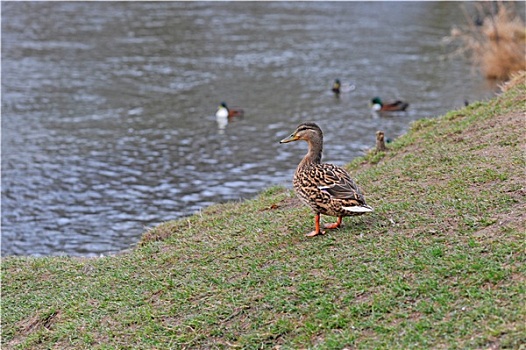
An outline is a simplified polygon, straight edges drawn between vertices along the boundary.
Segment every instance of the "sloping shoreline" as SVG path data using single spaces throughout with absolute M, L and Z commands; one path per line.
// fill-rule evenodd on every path
M 302 235 L 312 227 L 311 210 L 299 204 L 290 190 L 278 187 L 268 189 L 252 200 L 211 206 L 198 215 L 159 225 L 145 233 L 139 246 L 122 254 L 100 258 L 45 257 L 6 257 L 2 259 L 2 348 L 7 349 L 220 348 L 322 348 L 517 348 L 526 342 L 524 299 L 526 277 L 525 236 L 525 141 L 526 88 L 523 77 L 500 96 L 435 118 L 416 121 L 409 132 L 389 145 L 389 151 L 369 154 L 353 161 L 348 167 L 376 211 L 368 216 L 345 219 L 343 227 L 311 240 Z

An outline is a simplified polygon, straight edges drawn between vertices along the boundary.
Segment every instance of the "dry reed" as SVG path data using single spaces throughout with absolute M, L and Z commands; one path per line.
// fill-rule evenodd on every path
M 515 3 L 490 2 L 474 4 L 477 12 L 475 20 L 466 14 L 468 25 L 461 28 L 452 28 L 451 36 L 446 39 L 450 41 L 459 41 L 463 44 L 456 52 L 466 54 L 476 67 L 480 68 L 487 79 L 508 80 L 513 73 L 526 69 L 526 28 L 523 20 L 517 14 Z
M 515 72 L 510 75 L 509 80 L 499 85 L 500 91 L 505 92 L 519 85 L 519 84 L 523 84 L 526 80 L 526 71 L 524 70 L 520 70 L 522 71 Z

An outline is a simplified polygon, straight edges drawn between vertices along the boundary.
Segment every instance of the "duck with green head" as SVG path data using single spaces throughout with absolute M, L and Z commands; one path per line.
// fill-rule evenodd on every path
M 409 105 L 409 104 L 400 100 L 398 100 L 391 102 L 385 103 L 378 97 L 376 97 L 371 100 L 371 103 L 373 111 L 378 112 L 402 111 L 405 111 Z
M 349 174 L 345 169 L 329 163 L 322 163 L 323 133 L 321 129 L 316 123 L 307 122 L 299 125 L 290 136 L 280 141 L 281 144 L 301 140 L 308 142 L 308 152 L 298 165 L 293 178 L 293 186 L 297 195 L 302 202 L 311 207 L 315 214 L 315 229 L 306 236 L 311 237 L 326 233 L 320 229 L 320 214 L 336 217 L 338 222 L 324 225 L 327 230 L 341 227 L 343 217 L 361 215 L 373 211 L 373 208 L 366 204 L 364 196 Z

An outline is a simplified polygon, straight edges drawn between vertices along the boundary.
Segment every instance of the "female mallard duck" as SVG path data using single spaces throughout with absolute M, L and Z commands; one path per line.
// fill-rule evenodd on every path
M 385 142 L 385 134 L 384 132 L 379 130 L 379 131 L 376 132 L 376 147 L 375 151 L 378 152 L 383 152 L 387 151 L 387 148 Z
M 308 238 L 326 233 L 320 229 L 320 214 L 337 217 L 337 223 L 327 224 L 323 228 L 332 229 L 340 227 L 344 216 L 350 216 L 359 215 L 373 211 L 373 208 L 366 204 L 365 198 L 346 170 L 333 164 L 321 163 L 323 143 L 323 133 L 318 125 L 310 122 L 300 124 L 290 136 L 280 141 L 281 144 L 304 139 L 308 144 L 308 152 L 299 164 L 294 175 L 293 184 L 296 193 L 300 199 L 315 211 L 315 230 L 307 234 Z
M 395 102 L 383 103 L 382 100 L 378 97 L 374 97 L 371 101 L 373 111 L 379 112 L 398 111 L 405 111 L 409 105 L 408 103 L 399 100 L 393 101 Z
M 222 102 L 219 106 L 216 112 L 216 117 L 219 118 L 224 118 L 241 117 L 244 115 L 244 111 L 241 109 L 232 109 L 228 108 L 225 102 Z

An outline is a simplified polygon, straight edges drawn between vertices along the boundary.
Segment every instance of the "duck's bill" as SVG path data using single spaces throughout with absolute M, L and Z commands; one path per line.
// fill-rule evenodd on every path
M 285 143 L 292 142 L 298 140 L 298 138 L 293 134 L 288 137 L 281 140 L 280 143 Z

